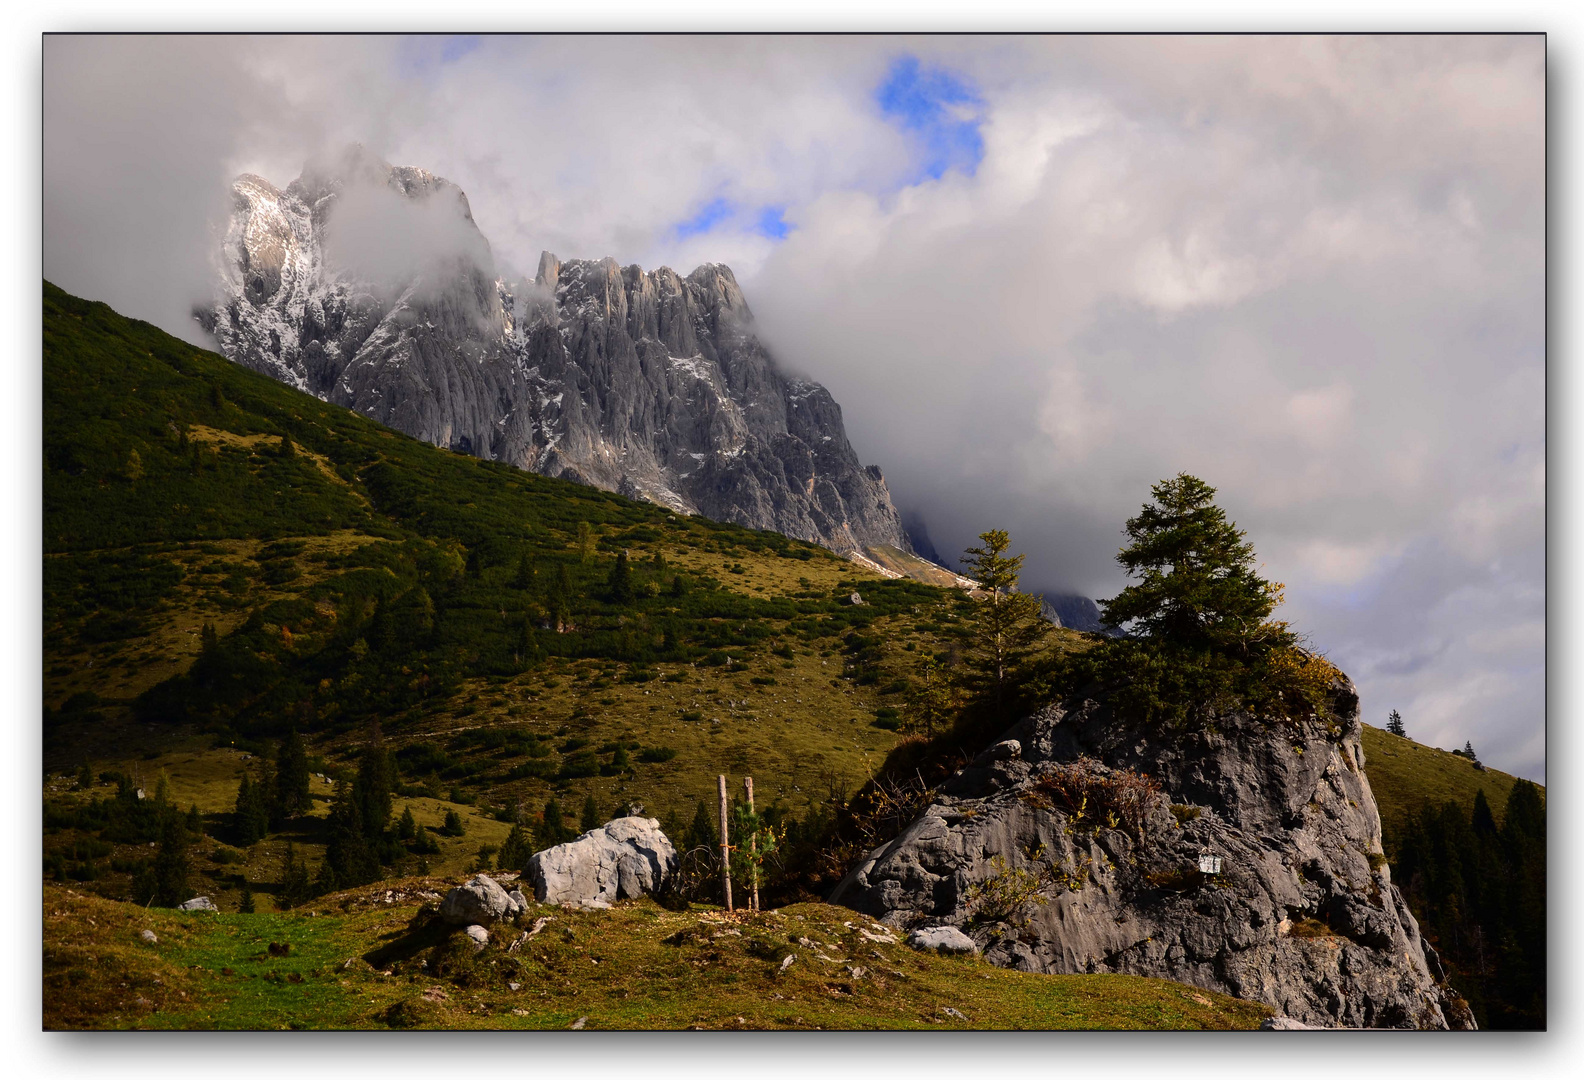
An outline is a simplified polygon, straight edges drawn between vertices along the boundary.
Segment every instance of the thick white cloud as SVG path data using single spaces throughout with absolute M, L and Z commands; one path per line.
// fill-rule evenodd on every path
M 1539 778 L 1544 774 L 1544 52 L 1541 38 L 554 38 L 450 42 L 391 39 L 50 39 L 45 60 L 45 272 L 63 286 L 179 327 L 206 257 L 203 218 L 227 176 L 246 169 L 285 184 L 307 156 L 356 138 L 393 161 L 425 167 L 461 184 L 501 263 L 531 272 L 540 249 L 688 269 L 703 260 L 732 263 L 781 358 L 832 387 L 861 455 L 883 466 L 900 503 L 923 512 L 942 551 L 960 550 L 982 527 L 1007 527 L 1028 554 L 1031 583 L 1108 596 L 1122 583 L 1110 558 L 1151 482 L 1184 469 L 1210 481 L 1289 594 L 1288 616 L 1358 679 L 1367 720 L 1399 708 L 1416 737 L 1447 746 L 1472 740 L 1489 763 Z M 873 92 L 906 54 L 951 74 L 978 97 L 953 115 L 978 121 L 985 155 L 975 171 L 926 176 L 921 144 L 881 112 Z M 751 227 L 765 207 L 780 209 L 791 232 L 779 241 Z M 684 227 L 713 206 L 713 229 Z

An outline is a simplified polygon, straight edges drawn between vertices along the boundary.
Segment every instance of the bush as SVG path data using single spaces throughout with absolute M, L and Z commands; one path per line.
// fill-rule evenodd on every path
M 651 764 L 661 763 L 669 761 L 677 756 L 677 752 L 674 748 L 666 747 L 652 747 L 641 750 L 638 756 L 640 762 Z
M 1153 778 L 1129 769 L 1111 769 L 1092 758 L 1079 758 L 1072 762 L 1059 764 L 1039 778 L 1024 798 L 1033 804 L 1063 811 L 1078 828 L 1104 827 L 1125 830 L 1142 841 L 1145 823 L 1162 796 L 1160 785 Z

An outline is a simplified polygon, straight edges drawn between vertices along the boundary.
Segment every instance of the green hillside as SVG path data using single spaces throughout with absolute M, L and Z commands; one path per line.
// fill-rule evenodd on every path
M 1408 819 L 1427 804 L 1438 806 L 1450 800 L 1471 811 L 1478 791 L 1483 790 L 1499 826 L 1515 777 L 1489 768 L 1479 769 L 1467 758 L 1365 725 L 1363 739 L 1366 767 L 1387 838 L 1399 837 Z
M 758 799 L 789 818 L 811 814 L 861 786 L 899 742 L 898 719 L 917 658 L 953 646 L 968 602 L 959 592 L 867 572 L 817 546 L 692 516 L 425 445 L 46 284 L 44 297 L 45 761 L 52 817 L 45 853 L 55 870 L 115 894 L 129 884 L 140 856 L 98 837 L 116 791 L 164 787 L 171 801 L 209 822 L 199 855 L 223 906 L 235 905 L 238 881 L 273 882 L 290 843 L 314 865 L 335 776 L 349 776 L 376 727 L 398 765 L 396 815 L 410 805 L 420 826 L 459 812 L 466 830 L 422 858 L 433 871 L 464 871 L 482 844 L 499 845 L 514 811 L 534 820 L 553 796 L 573 824 L 590 796 L 603 816 L 631 800 L 682 823 L 714 792 L 716 774 L 754 775 Z M 307 738 L 316 810 L 295 829 L 231 855 L 219 849 L 240 776 L 292 728 Z

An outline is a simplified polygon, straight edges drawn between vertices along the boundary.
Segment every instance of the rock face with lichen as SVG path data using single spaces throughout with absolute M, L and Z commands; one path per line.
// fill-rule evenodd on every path
M 500 270 L 460 188 L 418 168 L 394 167 L 358 147 L 310 166 L 284 190 L 252 174 L 233 182 L 233 211 L 219 257 L 217 298 L 197 315 L 228 358 L 433 444 L 750 527 L 777 531 L 846 553 L 877 543 L 912 551 L 878 467 L 862 465 L 845 435 L 840 408 L 824 387 L 781 370 L 756 334 L 751 311 L 730 268 L 710 263 L 683 276 L 665 267 L 649 272 L 608 259 L 562 261 L 545 252 L 531 281 Z
M 1448 987 L 1435 951 L 1423 940 L 1382 855 L 1379 817 L 1366 775 L 1356 695 L 1345 679 L 1332 686 L 1333 721 L 1268 723 L 1239 711 L 1224 713 L 1205 731 L 1173 734 L 1125 723 L 1104 702 L 1077 700 L 1035 712 L 948 781 L 922 815 L 894 840 L 870 853 L 839 886 L 831 898 L 900 928 L 955 926 L 970 934 L 993 963 L 1026 971 L 1057 973 L 1108 972 L 1155 976 L 1262 1002 L 1284 1016 L 1325 1027 L 1472 1028 L 1468 1006 Z

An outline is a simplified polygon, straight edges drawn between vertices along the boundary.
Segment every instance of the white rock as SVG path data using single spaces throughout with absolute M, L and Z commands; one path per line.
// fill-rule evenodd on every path
M 537 902 L 597 908 L 607 907 L 616 900 L 634 898 L 660 890 L 679 863 L 673 846 L 654 818 L 622 817 L 584 834 L 576 840 L 535 853 L 528 866 Z
M 914 930 L 908 935 L 907 944 L 916 949 L 946 953 L 979 953 L 979 947 L 970 937 L 954 926 L 940 926 Z
M 141 931 L 139 936 L 141 940 L 147 943 L 154 944 L 158 944 L 158 938 L 152 930 L 145 929 Z
M 1261 1021 L 1259 1030 L 1266 1031 L 1319 1030 L 1327 1030 L 1323 1027 L 1309 1024 L 1287 1017 L 1277 1016 L 1279 1017 L 1268 1017 Z
M 487 875 L 478 874 L 463 885 L 449 890 L 441 905 L 440 915 L 446 922 L 456 925 L 464 925 L 499 921 L 513 918 L 525 905 L 519 906 L 503 888 Z
M 466 926 L 465 933 L 474 943 L 475 952 L 481 950 L 488 944 L 490 938 L 489 931 L 484 927 L 477 924 Z
M 218 910 L 216 906 L 208 896 L 199 896 L 182 903 L 178 906 L 178 910 L 186 912 L 200 911 L 205 912 L 214 912 Z

